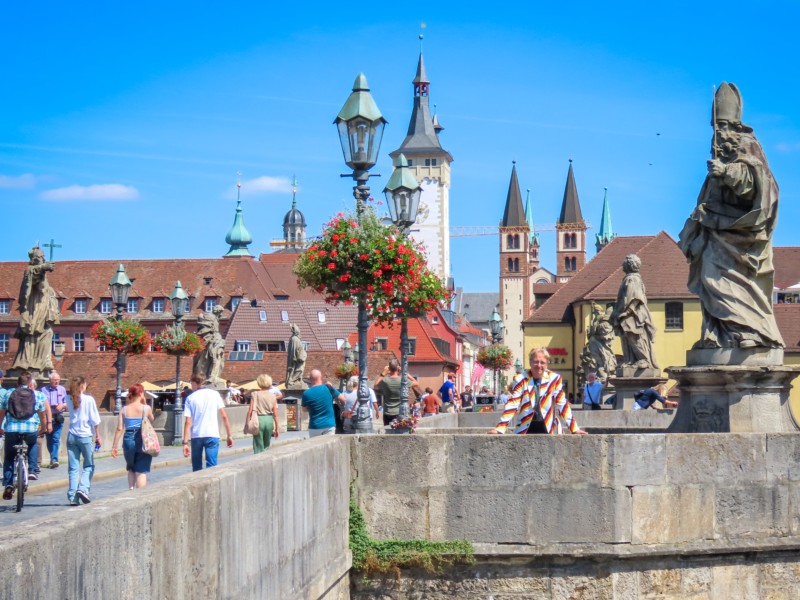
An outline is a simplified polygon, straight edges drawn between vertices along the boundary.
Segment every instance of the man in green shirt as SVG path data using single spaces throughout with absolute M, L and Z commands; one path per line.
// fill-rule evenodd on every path
M 398 359 L 392 358 L 389 362 L 388 366 L 384 368 L 383 372 L 376 382 L 375 389 L 376 393 L 382 397 L 384 426 L 388 426 L 394 419 L 398 417 L 400 411 L 401 397 L 400 391 L 401 387 L 401 371 Z M 409 374 L 407 374 L 409 388 L 418 382 Z

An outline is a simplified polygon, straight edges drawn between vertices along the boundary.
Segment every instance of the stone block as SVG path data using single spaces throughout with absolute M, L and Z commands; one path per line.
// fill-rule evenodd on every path
M 369 533 L 377 539 L 426 539 L 429 533 L 428 524 L 429 519 L 428 510 L 428 499 L 426 491 L 416 490 L 399 491 L 395 490 L 380 490 L 370 489 L 361 492 L 359 500 L 366 522 Z
M 508 543 L 527 544 L 530 518 L 532 488 L 521 487 L 514 490 L 498 490 L 440 489 L 432 489 L 429 493 L 429 512 L 430 540 L 441 540 L 467 539 L 473 542 Z
M 677 484 L 740 483 L 760 483 L 766 480 L 765 434 L 671 434 L 666 437 L 666 453 L 667 483 Z
M 790 535 L 800 535 L 800 483 L 787 483 L 789 500 L 789 529 Z
M 733 537 L 784 536 L 789 532 L 789 492 L 787 486 L 778 486 L 770 487 L 750 485 L 733 487 L 717 487 L 715 493 L 715 507 L 714 514 L 716 536 L 723 538 Z
M 551 489 L 531 488 L 524 491 L 529 506 L 528 543 L 534 544 L 563 543 L 629 543 L 631 539 L 631 496 L 627 489 L 590 488 L 586 489 Z
M 616 571 L 611 574 L 612 590 L 612 598 L 632 600 L 638 600 L 640 597 L 639 593 L 638 572 L 625 570 L 623 571 Z
M 452 450 L 448 458 L 451 465 L 451 479 L 447 481 L 440 479 L 431 481 L 433 485 L 449 485 L 468 488 L 483 487 L 494 489 L 512 489 L 529 484 L 546 485 L 551 484 L 553 458 L 557 440 L 550 436 L 498 435 L 459 435 L 452 438 Z
M 384 489 L 397 489 L 402 490 L 423 489 L 433 485 L 444 485 L 452 479 L 451 466 L 453 455 L 452 450 L 454 435 L 390 435 L 376 436 L 363 435 L 350 438 L 353 470 L 352 478 L 357 478 L 360 489 L 367 489 L 372 486 Z
M 766 452 L 767 482 L 800 481 L 800 433 L 776 433 L 774 434 L 766 434 Z
M 655 485 L 665 484 L 666 478 L 666 440 L 664 434 L 632 434 L 630 435 L 607 436 L 607 484 L 612 487 Z
M 663 485 L 665 486 L 635 486 L 632 491 L 632 544 L 676 543 L 714 538 L 714 491 L 712 486 L 689 485 L 679 486 Z
M 551 439 L 552 445 L 552 480 L 555 487 L 601 487 L 604 483 L 607 463 L 606 456 L 606 441 L 609 436 L 585 436 L 565 434 Z
M 639 578 L 640 596 L 647 598 L 653 597 L 658 598 L 676 596 L 681 592 L 681 573 L 680 569 L 660 568 L 642 570 L 639 574 Z
M 697 595 L 707 596 L 711 589 L 712 573 L 711 568 L 706 565 L 701 567 L 686 567 L 681 570 L 681 592 L 687 597 L 693 597 Z
M 759 575 L 757 566 L 738 563 L 730 565 L 712 566 L 712 578 L 710 600 L 730 600 L 734 598 L 738 600 L 761 600 L 759 585 Z
M 593 574 L 561 574 L 557 571 L 552 575 L 551 586 L 552 599 L 609 599 L 613 598 L 614 588 L 612 579 L 608 574 L 604 577 Z

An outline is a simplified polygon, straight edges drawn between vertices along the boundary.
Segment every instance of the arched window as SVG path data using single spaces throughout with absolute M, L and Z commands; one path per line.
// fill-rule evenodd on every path
M 507 268 L 508 272 L 513 272 L 513 259 L 509 258 L 508 261 L 508 266 Z
M 521 248 L 520 247 L 520 238 L 518 234 L 515 234 L 514 237 L 514 247 L 517 249 Z
M 565 257 L 565 271 L 570 271 L 571 269 L 571 264 L 570 259 L 569 257 Z
M 577 258 L 573 257 L 569 260 L 571 260 L 571 269 L 572 271 L 576 271 L 576 259 Z
M 519 260 L 520 259 L 516 258 L 514 260 L 514 272 L 519 272 Z
M 573 248 L 577 248 L 577 235 L 576 233 L 572 233 L 571 236 L 571 247 Z
M 512 234 L 508 234 L 507 237 L 507 249 L 513 249 L 513 236 Z

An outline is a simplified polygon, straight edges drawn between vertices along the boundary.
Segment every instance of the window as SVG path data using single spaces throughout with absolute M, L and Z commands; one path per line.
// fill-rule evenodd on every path
M 416 338 L 409 338 L 408 341 L 408 353 L 407 351 L 408 356 L 414 356 L 416 352 Z
M 208 313 L 212 312 L 214 308 L 218 303 L 218 299 L 215 297 L 211 298 L 206 298 L 204 305 L 204 311 Z
M 85 351 L 85 335 L 82 333 L 75 333 L 73 336 L 73 344 L 74 348 L 73 348 L 75 352 L 81 352 Z
M 149 351 L 152 352 L 156 351 L 155 346 L 155 341 L 156 333 L 151 331 L 150 333 L 149 331 L 150 338 Z
M 573 257 L 570 259 L 571 263 L 571 269 L 572 271 L 576 271 L 576 257 Z
M 439 324 L 439 320 L 438 316 L 433 316 L 431 319 L 431 323 L 434 324 Z
M 107 350 L 107 349 L 106 345 L 102 343 L 98 343 L 97 347 L 97 351 L 100 352 L 106 352 Z
M 137 299 L 129 299 L 127 303 L 127 312 L 130 313 L 138 313 L 139 307 L 139 300 Z
M 87 299 L 76 299 L 74 305 L 74 312 L 77 314 L 85 314 L 87 306 Z
M 510 234 L 508 234 L 507 237 L 507 249 L 512 249 L 513 247 L 513 236 Z
M 683 329 L 683 304 L 680 302 L 667 302 L 665 306 L 665 328 L 668 330 L 679 330 Z
M 514 237 L 514 247 L 515 249 L 519 249 L 520 247 L 520 236 L 517 234 L 515 234 Z
M 281 320 L 284 322 L 288 322 L 289 320 L 289 316 L 288 311 L 284 310 L 282 310 L 281 313 Z
M 250 351 L 251 342 L 247 340 L 237 340 L 235 343 L 235 351 L 240 352 L 246 352 Z
M 9 348 L 9 334 L 0 334 L 0 352 L 8 352 Z
M 164 298 L 154 298 L 152 302 L 152 313 L 163 313 L 165 306 L 165 302 Z
M 426 157 L 425 162 L 425 166 L 431 166 L 431 159 L 427 159 Z
M 259 313 L 259 320 L 263 322 L 266 322 L 267 320 L 267 314 L 265 310 L 260 310 Z
M 318 319 L 320 323 L 325 323 L 326 321 L 326 315 L 325 311 L 318 311 Z
M 231 311 L 235 311 L 240 303 L 242 298 L 238 296 L 235 296 L 231 298 Z
M 514 272 L 519 272 L 519 260 L 520 259 L 516 258 L 514 260 Z
M 55 344 L 60 342 L 60 334 L 55 332 L 54 332 L 52 337 L 51 344 L 51 352 L 55 353 Z
M 409 159 L 407 162 L 409 167 L 412 167 L 413 165 L 413 160 Z
M 7 299 L 2 299 L 4 300 L 0 300 L 0 314 L 6 315 L 11 313 L 10 312 L 11 301 Z
M 280 341 L 278 342 L 259 342 L 259 350 L 262 351 L 262 344 L 265 351 L 272 352 L 285 352 L 286 350 L 285 342 Z
M 99 312 L 102 314 L 111 314 L 113 306 L 111 299 L 101 299 L 100 304 Z

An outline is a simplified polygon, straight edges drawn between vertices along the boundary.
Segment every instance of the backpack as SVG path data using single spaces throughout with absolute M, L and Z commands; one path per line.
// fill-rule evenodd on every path
M 25 421 L 31 418 L 35 413 L 35 396 L 34 391 L 26 387 L 18 387 L 10 395 L 8 399 L 8 413 L 15 419 L 21 421 Z

